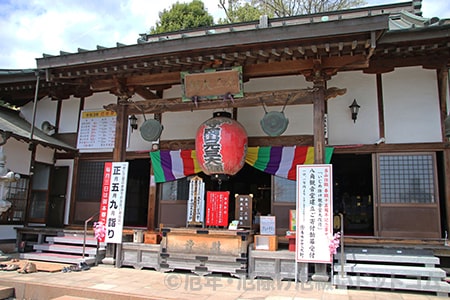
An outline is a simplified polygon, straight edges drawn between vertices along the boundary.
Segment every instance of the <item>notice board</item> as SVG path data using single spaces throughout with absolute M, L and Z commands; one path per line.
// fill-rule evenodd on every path
M 297 165 L 297 205 L 296 210 L 297 214 L 296 223 L 296 261 L 303 262 L 326 263 L 331 263 L 332 257 L 330 250 L 330 243 L 333 236 L 332 225 L 332 164 L 318 164 L 316 165 Z
M 87 110 L 81 112 L 78 134 L 77 147 L 79 149 L 95 149 L 114 148 L 116 123 L 116 112 L 103 110 Z
M 206 220 L 206 226 L 224 226 L 224 227 L 228 226 L 228 218 L 229 196 L 229 191 L 218 192 L 208 191 L 207 194 Z
M 251 228 L 252 226 L 252 206 L 253 196 L 252 194 L 246 195 L 242 195 L 236 194 L 235 197 L 235 219 L 239 221 L 239 222 L 238 226 L 242 228 Z

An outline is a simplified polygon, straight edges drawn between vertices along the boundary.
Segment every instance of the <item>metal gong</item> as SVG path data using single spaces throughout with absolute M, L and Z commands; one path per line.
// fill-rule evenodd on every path
M 157 141 L 159 138 L 163 129 L 163 127 L 160 123 L 160 122 L 154 119 L 150 119 L 146 121 L 141 125 L 140 129 L 140 133 L 143 139 L 147 141 Z
M 265 116 L 263 118 L 260 122 L 262 129 L 267 135 L 272 136 L 278 136 L 282 134 L 287 128 L 289 121 L 285 116 L 283 112 L 271 111 L 273 112 L 266 112 Z

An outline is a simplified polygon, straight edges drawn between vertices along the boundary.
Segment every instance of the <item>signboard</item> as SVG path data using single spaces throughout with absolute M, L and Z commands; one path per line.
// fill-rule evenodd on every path
M 239 221 L 238 226 L 241 227 L 251 228 L 252 226 L 252 202 L 253 196 L 252 194 L 246 195 L 242 195 L 236 194 L 235 197 L 235 218 Z
M 106 231 L 105 238 L 100 242 L 113 243 L 122 243 L 122 233 L 126 195 L 128 171 L 128 162 L 106 162 L 104 169 L 102 193 L 100 208 L 99 221 L 106 225 Z
M 228 209 L 229 193 L 228 191 L 220 192 L 216 192 L 208 191 L 207 194 L 206 222 L 206 226 L 228 226 Z
M 243 97 L 242 67 L 235 67 L 228 70 L 220 70 L 210 69 L 200 73 L 181 72 L 182 96 L 182 101 L 189 101 L 205 99 L 216 99 L 220 98 L 233 101 L 233 98 Z
M 187 225 L 203 225 L 204 221 L 204 200 L 205 184 L 201 177 L 196 176 L 190 180 L 189 189 L 189 197 L 187 205 Z
M 330 243 L 333 237 L 332 226 L 332 164 L 316 165 L 297 165 L 297 205 L 296 209 L 297 213 L 296 240 L 296 261 L 303 262 L 326 263 L 331 263 L 332 256 L 330 252 Z
M 82 111 L 81 114 L 78 133 L 77 148 L 80 149 L 95 149 L 114 148 L 116 124 L 116 112 L 104 110 L 96 110 L 94 111 Z
M 260 216 L 260 234 L 263 235 L 276 235 L 276 220 L 275 216 Z

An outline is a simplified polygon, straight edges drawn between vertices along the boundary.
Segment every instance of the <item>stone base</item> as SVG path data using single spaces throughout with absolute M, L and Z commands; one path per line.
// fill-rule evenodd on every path
M 105 257 L 102 261 L 103 264 L 110 265 L 115 265 L 115 259 L 112 257 Z
M 313 281 L 327 282 L 330 278 L 328 274 L 327 273 L 327 265 L 325 264 L 316 263 L 315 266 L 315 272 L 311 277 Z

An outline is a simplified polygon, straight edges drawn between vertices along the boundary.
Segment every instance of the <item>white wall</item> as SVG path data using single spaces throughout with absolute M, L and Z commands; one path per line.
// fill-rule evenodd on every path
M 386 143 L 438 142 L 442 142 L 439 101 L 436 70 L 428 70 L 418 67 L 409 67 L 407 68 L 399 68 L 392 72 L 383 75 L 383 89 L 385 120 L 386 136 Z
M 332 77 L 328 83 L 328 87 L 344 88 L 347 90 L 345 94 L 328 100 L 328 125 L 329 145 L 335 145 L 358 144 L 369 144 L 373 143 L 379 138 L 378 123 L 376 81 L 376 75 L 369 74 L 365 74 L 361 72 L 344 72 Z M 359 114 L 355 123 L 351 118 L 351 114 L 349 106 L 351 105 L 355 98 L 360 106 Z
M 36 146 L 36 150 L 35 161 L 36 161 L 53 165 L 54 161 L 53 162 L 54 156 L 54 151 L 52 148 L 46 147 L 43 146 L 38 144 L 37 148 Z
M 62 134 L 65 133 L 73 133 L 78 131 L 78 121 L 79 115 L 80 99 L 78 98 L 70 97 L 70 99 L 62 101 L 60 119 L 58 126 L 58 133 Z
M 111 94 L 108 92 L 103 92 L 101 93 L 96 93 L 89 97 L 86 97 L 85 100 L 84 106 L 84 110 L 95 110 L 104 109 L 103 106 L 111 104 L 116 104 L 117 102 L 117 98 L 115 95 Z
M 53 125 L 55 125 L 57 109 L 57 101 L 52 100 L 48 97 L 45 97 L 40 100 L 36 106 L 35 122 L 34 123 L 36 128 L 41 129 L 41 126 L 44 121 L 49 121 Z M 20 111 L 21 115 L 30 123 L 32 123 L 33 113 L 33 102 L 31 101 L 21 108 Z
M 10 170 L 16 173 L 27 175 L 29 175 L 30 164 L 31 158 L 31 153 L 28 149 L 29 144 L 22 141 L 18 141 L 14 138 L 10 138 L 7 143 L 3 147 L 3 151 L 6 156 L 6 167 Z

